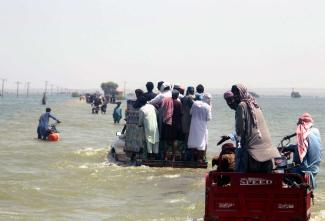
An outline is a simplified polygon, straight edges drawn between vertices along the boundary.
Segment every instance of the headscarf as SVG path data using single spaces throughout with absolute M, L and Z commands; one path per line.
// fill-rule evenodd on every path
M 184 91 L 185 91 L 184 87 L 179 85 L 174 85 L 173 89 L 177 90 L 177 92 L 178 90 L 180 94 L 184 95 Z
M 250 112 L 253 119 L 253 122 L 256 127 L 257 127 L 257 120 L 255 110 L 257 108 L 259 108 L 259 106 L 256 102 L 255 98 L 250 95 L 246 87 L 242 84 L 236 84 L 238 85 L 234 85 L 233 87 L 237 88 L 239 92 L 239 98 L 241 102 L 245 102 L 248 105 L 249 109 Z
M 226 100 L 232 97 L 234 97 L 234 94 L 230 91 L 228 91 L 224 93 L 224 99 L 226 99 Z
M 211 94 L 207 93 L 206 92 L 203 96 L 202 101 L 210 105 L 211 97 L 212 97 Z
M 313 124 L 313 120 L 310 114 L 308 113 L 303 113 L 298 119 L 297 127 L 296 132 L 296 138 L 299 156 L 301 163 L 307 152 L 308 146 L 309 145 L 308 142 L 307 138 L 310 133 L 310 128 L 311 128 Z
M 169 82 L 164 82 L 161 86 L 160 91 L 163 92 L 165 91 L 168 86 L 171 90 L 172 86 Z

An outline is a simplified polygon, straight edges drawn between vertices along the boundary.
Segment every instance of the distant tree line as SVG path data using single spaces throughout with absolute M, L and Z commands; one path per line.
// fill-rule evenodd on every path
M 105 82 L 101 83 L 101 87 L 104 92 L 104 94 L 110 96 L 118 94 L 116 92 L 117 87 L 118 89 L 118 84 L 112 81 L 108 81 L 110 82 Z

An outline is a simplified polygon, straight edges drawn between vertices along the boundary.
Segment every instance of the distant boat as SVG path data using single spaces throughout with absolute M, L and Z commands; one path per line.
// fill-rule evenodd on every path
M 300 98 L 301 96 L 299 92 L 293 90 L 295 89 L 293 88 L 292 87 L 291 98 Z

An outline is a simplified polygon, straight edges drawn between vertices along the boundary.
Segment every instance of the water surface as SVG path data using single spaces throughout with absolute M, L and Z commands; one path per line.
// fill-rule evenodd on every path
M 40 114 L 44 111 L 45 107 L 40 104 L 41 97 L 36 95 L 29 98 L 11 96 L 0 99 L 0 160 L 2 164 L 0 168 L 0 220 L 133 220 L 193 220 L 202 218 L 204 214 L 204 196 L 205 192 L 204 175 L 209 170 L 201 169 L 181 169 L 137 167 L 121 167 L 108 163 L 106 157 L 109 146 L 115 137 L 115 132 L 121 130 L 122 125 L 113 125 L 112 113 L 113 105 L 108 105 L 108 111 L 106 115 L 92 115 L 88 104 L 69 97 L 59 96 L 49 96 L 48 103 L 54 113 L 63 123 L 57 127 L 61 133 L 61 141 L 52 143 L 36 140 L 36 128 Z M 325 139 L 325 99 L 319 98 L 310 98 L 292 99 L 284 97 L 278 98 L 265 97 L 258 99 L 268 124 L 275 146 L 282 137 L 294 132 L 298 115 L 308 111 L 314 118 L 316 127 L 320 129 L 322 138 Z M 213 118 L 209 125 L 209 142 L 208 155 L 209 159 L 221 150 L 216 145 L 218 139 L 221 135 L 229 133 L 234 129 L 234 112 L 228 108 L 221 97 L 214 97 L 213 102 Z M 325 167 L 322 161 L 321 173 L 317 176 L 318 188 L 315 193 L 315 204 L 312 208 L 312 220 L 325 220 Z

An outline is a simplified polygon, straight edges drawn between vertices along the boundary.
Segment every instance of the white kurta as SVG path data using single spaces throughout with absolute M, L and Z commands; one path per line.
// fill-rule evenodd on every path
M 156 111 L 154 106 L 150 104 L 147 104 L 140 108 L 139 113 L 139 125 L 144 127 L 146 141 L 152 144 L 158 143 L 159 141 L 159 134 L 157 120 Z
M 206 103 L 202 101 L 195 101 L 192 106 L 192 107 L 190 111 L 191 117 L 192 115 L 188 142 L 188 148 L 192 148 L 200 150 L 205 150 L 207 146 L 208 139 L 208 135 L 207 122 L 212 119 L 211 118 L 211 106 Z

